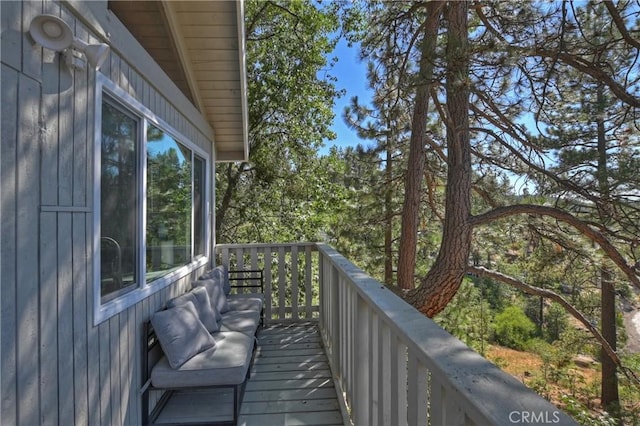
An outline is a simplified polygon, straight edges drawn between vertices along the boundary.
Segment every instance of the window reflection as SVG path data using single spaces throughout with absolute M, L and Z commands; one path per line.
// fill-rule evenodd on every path
M 147 133 L 147 188 L 146 245 L 146 280 L 149 281 L 191 261 L 191 234 L 192 180 L 191 151 L 157 127 L 149 126 Z
M 100 250 L 101 296 L 118 294 L 132 287 L 136 282 L 137 193 L 138 181 L 137 169 L 138 135 L 138 121 L 108 103 L 103 103 L 102 112 L 101 167 L 101 229 Z
M 206 254 L 205 247 L 204 225 L 206 220 L 205 213 L 206 208 L 204 204 L 205 196 L 204 192 L 206 175 L 205 160 L 194 155 L 194 176 L 193 180 L 194 184 L 193 192 L 194 230 L 194 255 L 202 255 Z

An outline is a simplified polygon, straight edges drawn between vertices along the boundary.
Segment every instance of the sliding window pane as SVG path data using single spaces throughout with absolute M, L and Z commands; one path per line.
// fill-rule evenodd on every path
M 147 283 L 191 261 L 192 178 L 191 151 L 175 140 L 168 134 L 153 126 L 149 126 L 147 133 L 147 197 L 146 254 Z
M 109 103 L 104 102 L 102 109 L 101 170 L 101 223 L 100 256 L 101 296 L 117 295 L 135 287 L 136 280 L 138 205 L 137 197 L 138 179 L 137 169 L 138 135 L 138 121 Z
M 205 173 L 206 168 L 204 159 L 194 156 L 194 183 L 193 194 L 194 200 L 193 206 L 194 212 L 194 255 L 205 255 L 205 222 L 206 218 L 205 205 L 205 187 L 206 177 Z

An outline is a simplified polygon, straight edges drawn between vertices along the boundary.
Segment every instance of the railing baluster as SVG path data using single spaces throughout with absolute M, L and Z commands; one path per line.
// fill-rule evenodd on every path
M 298 295 L 299 291 L 298 284 L 299 279 L 298 274 L 298 245 L 293 245 L 291 249 L 291 307 L 292 311 L 291 314 L 294 321 L 299 319 L 298 308 Z
M 309 245 L 305 247 L 305 319 L 313 319 L 313 306 L 312 308 L 313 300 L 312 277 L 312 267 L 313 259 L 311 247 Z
M 437 381 L 432 377 L 430 385 L 430 419 L 433 424 L 444 424 L 445 417 L 444 412 L 444 404 L 445 392 L 443 387 L 441 383 Z
M 265 293 L 266 297 L 265 302 L 265 318 L 269 323 L 273 319 L 272 314 L 273 297 L 272 296 L 272 271 L 273 253 L 271 247 L 265 247 L 264 252 L 264 267 Z
M 427 415 L 428 400 L 427 377 L 428 373 L 426 368 L 419 361 L 415 356 L 409 354 L 408 365 L 408 377 L 412 379 L 408 383 L 408 389 L 407 393 L 408 399 L 408 423 L 411 425 L 427 425 L 428 418 Z
M 257 270 L 258 268 L 258 248 L 256 247 L 252 247 L 250 252 L 251 254 L 250 259 L 251 257 L 251 264 L 250 269 L 253 270 Z
M 408 421 L 407 414 L 407 348 L 398 338 L 395 334 L 392 334 L 391 341 L 391 363 L 392 377 L 391 381 L 393 396 L 391 401 L 392 405 L 391 409 L 392 419 L 392 423 L 399 426 L 406 426 Z M 395 371 L 395 378 L 393 373 Z
M 343 283 L 343 279 L 340 274 L 339 279 L 338 286 L 340 297 L 339 296 L 340 311 L 338 315 L 339 326 L 341 330 L 339 349 L 340 347 L 341 376 L 343 384 L 343 389 L 350 403 L 351 401 L 351 397 L 350 390 L 351 384 L 349 381 L 350 364 L 348 362 L 347 350 L 348 348 L 349 329 L 348 312 L 347 313 L 348 302 L 347 297 L 348 293 L 347 288 Z
M 379 325 L 379 316 L 371 310 L 370 315 L 370 338 L 367 347 L 370 358 L 368 376 L 370 377 L 369 390 L 370 400 L 368 405 L 369 415 L 369 423 L 374 426 L 381 424 L 380 415 L 381 399 L 381 391 L 380 376 L 381 365 L 380 361 L 381 345 L 381 337 Z
M 285 253 L 285 247 L 281 245 L 278 249 L 278 302 L 279 300 L 278 309 L 278 319 L 282 320 L 286 319 L 285 309 L 286 307 L 286 275 L 285 268 L 286 264 Z
M 244 268 L 244 247 L 240 247 L 236 249 L 236 264 L 235 269 L 239 270 L 243 270 Z
M 329 316 L 331 323 L 330 331 L 331 329 L 332 337 L 332 342 L 333 352 L 332 365 L 339 366 L 339 362 L 341 361 L 341 351 L 340 347 L 341 337 L 340 313 L 341 305 L 339 297 L 339 277 L 337 269 L 328 261 L 326 266 L 329 270 L 328 274 L 330 281 L 330 297 Z M 341 379 L 342 374 L 339 370 L 333 372 Z
M 381 350 L 382 355 L 380 376 L 381 374 L 380 392 L 382 412 L 382 424 L 387 425 L 391 424 L 391 419 L 397 417 L 392 414 L 392 398 L 396 398 L 398 390 L 397 387 L 397 383 L 392 382 L 392 353 L 396 351 L 396 347 L 392 347 L 390 329 L 386 324 L 382 323 L 381 328 L 382 329 L 381 338 L 382 345 Z
M 366 302 L 355 294 L 353 294 L 354 301 L 352 306 L 356 309 L 353 314 L 354 320 L 354 332 L 352 337 L 352 341 L 354 356 L 354 382 L 355 386 L 353 403 L 354 407 L 354 424 L 370 425 L 369 410 L 369 405 L 371 400 L 370 385 L 370 373 L 369 369 L 371 352 L 369 349 L 369 344 L 371 337 L 369 310 Z

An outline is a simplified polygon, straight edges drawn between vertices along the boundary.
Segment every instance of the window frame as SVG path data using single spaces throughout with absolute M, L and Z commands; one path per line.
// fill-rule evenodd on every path
M 95 113 L 93 173 L 93 285 L 94 322 L 95 326 L 147 298 L 209 262 L 211 249 L 211 219 L 212 215 L 210 195 L 212 191 L 211 169 L 212 165 L 211 154 L 207 152 L 171 126 L 101 73 L 97 73 L 95 89 Z M 147 185 L 147 130 L 150 123 L 190 150 L 192 165 L 196 156 L 204 162 L 203 221 L 204 255 L 195 255 L 195 245 L 194 175 L 192 171 L 191 254 L 191 261 L 180 267 L 150 282 L 146 282 L 146 247 Z M 104 301 L 101 295 L 101 185 L 102 109 L 105 96 L 110 104 L 138 120 L 139 152 L 136 153 L 138 166 L 141 175 L 138 181 L 137 196 L 138 194 L 136 244 L 138 244 L 138 254 L 136 259 L 137 281 L 131 290 L 108 295 Z

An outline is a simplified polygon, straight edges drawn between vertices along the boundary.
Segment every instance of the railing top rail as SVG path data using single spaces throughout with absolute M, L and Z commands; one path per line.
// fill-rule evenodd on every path
M 256 248 L 289 248 L 294 246 L 299 248 L 302 247 L 310 247 L 313 251 L 317 251 L 317 243 L 313 242 L 293 242 L 291 243 L 257 243 L 235 244 L 216 244 L 215 249 L 216 251 L 220 251 L 224 249 L 228 249 L 231 250 L 235 249 Z
M 359 294 L 419 361 L 425 365 L 439 382 L 448 384 L 455 395 L 456 401 L 473 419 L 483 419 L 492 424 L 507 424 L 522 420 L 523 414 L 530 418 L 547 420 L 557 425 L 573 425 L 577 424 L 569 416 L 484 358 L 422 314 L 380 283 L 368 275 L 330 246 L 318 243 L 317 247 L 322 256 L 333 264 L 342 276 L 354 286 Z

